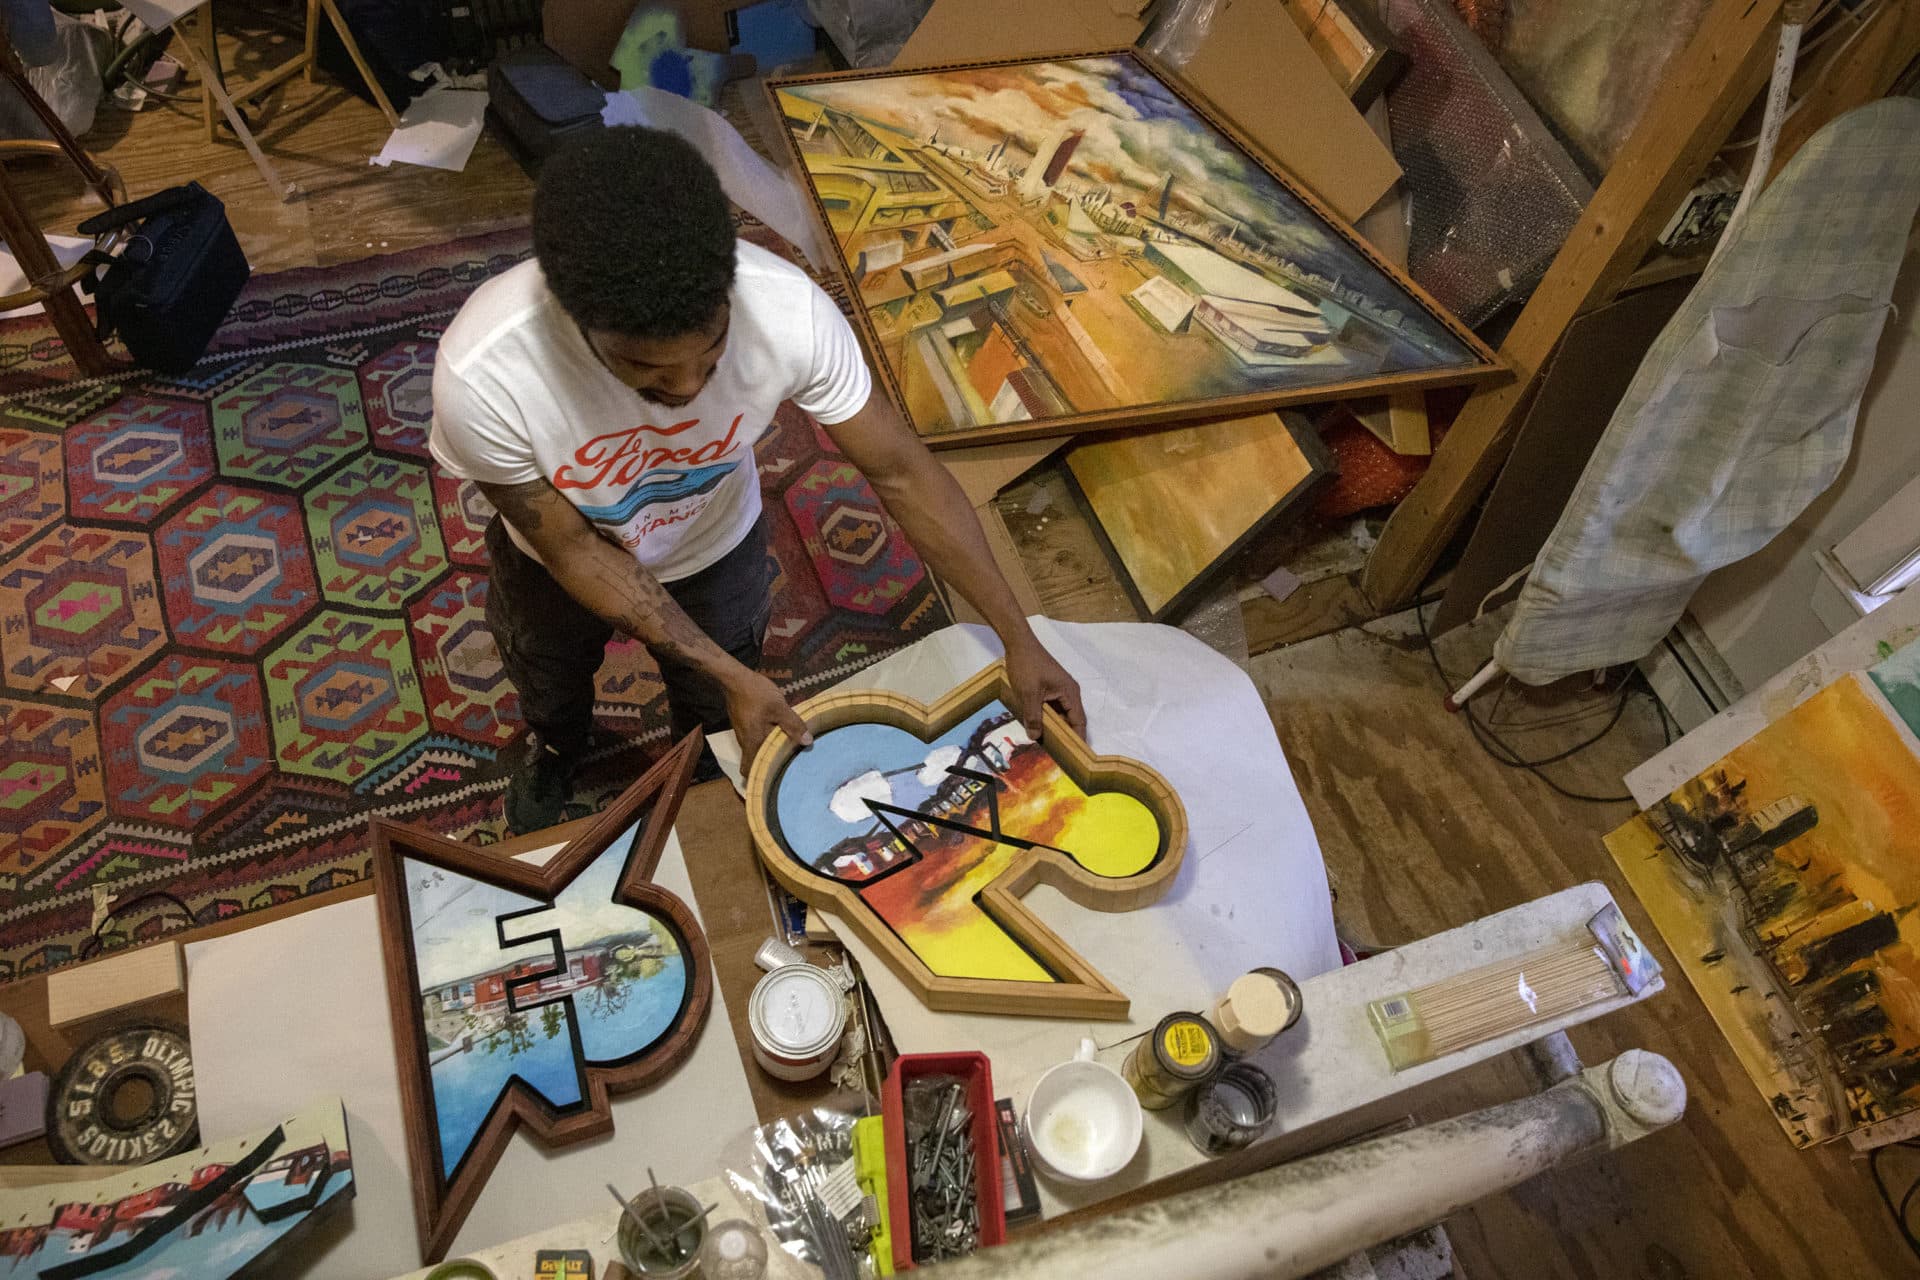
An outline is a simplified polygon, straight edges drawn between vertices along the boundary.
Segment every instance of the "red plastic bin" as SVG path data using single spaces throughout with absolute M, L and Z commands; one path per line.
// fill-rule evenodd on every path
M 989 1062 L 985 1054 L 969 1052 L 946 1054 L 911 1054 L 898 1057 L 884 1085 L 882 1101 L 890 1225 L 896 1271 L 914 1270 L 911 1195 L 907 1156 L 903 1093 L 906 1082 L 925 1076 L 949 1076 L 964 1079 L 976 1156 L 975 1179 L 979 1214 L 978 1245 L 984 1247 L 1005 1243 L 1005 1221 L 994 1094 Z

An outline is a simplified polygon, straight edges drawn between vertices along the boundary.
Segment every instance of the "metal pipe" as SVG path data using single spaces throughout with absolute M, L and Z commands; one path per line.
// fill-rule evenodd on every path
M 1227 1183 L 1144 1205 L 922 1270 L 931 1280 L 1160 1280 L 1283 1280 L 1310 1274 L 1371 1246 L 1434 1223 L 1473 1202 L 1592 1150 L 1617 1147 L 1675 1121 L 1685 1108 L 1685 1086 L 1670 1062 L 1658 1055 L 1635 1049 L 1532 1097 L 1279 1166 Z
M 1541 1089 L 1556 1085 L 1580 1072 L 1585 1065 L 1563 1029 L 1524 1046 L 1521 1051 L 1523 1059 L 1536 1078 Z

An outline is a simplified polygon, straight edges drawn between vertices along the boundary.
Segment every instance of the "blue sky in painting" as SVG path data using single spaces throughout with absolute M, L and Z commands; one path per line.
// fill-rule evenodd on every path
M 444 1169 L 452 1171 L 464 1156 L 504 1089 L 517 1078 L 563 1109 L 582 1100 L 579 1072 L 565 1018 L 576 1021 L 586 1061 L 613 1062 L 633 1056 L 668 1032 L 682 1005 L 687 984 L 684 956 L 673 955 L 654 976 L 627 980 L 617 1003 L 590 986 L 577 993 L 570 1016 L 564 1008 L 552 1034 L 540 1010 L 529 1010 L 531 1043 L 516 1052 L 501 1039 L 491 1052 L 482 1047 L 448 1056 L 431 1068 L 434 1104 Z M 505 968 L 518 961 L 539 961 L 552 956 L 549 941 L 526 942 L 500 947 L 497 916 L 542 906 L 537 900 L 409 860 L 404 865 L 415 923 L 415 941 L 423 990 Z M 593 947 L 598 942 L 650 932 L 670 939 L 670 931 L 652 915 L 613 900 L 640 826 L 635 823 L 564 887 L 549 907 L 506 923 L 505 935 L 513 940 L 556 929 L 569 952 Z
M 843 838 L 864 833 L 873 825 L 871 819 L 850 823 L 833 814 L 827 801 L 840 786 L 870 769 L 885 773 L 920 767 L 935 748 L 964 746 L 982 720 L 1006 711 L 1005 705 L 995 699 L 929 744 L 912 734 L 890 726 L 870 723 L 848 725 L 817 735 L 813 746 L 795 754 L 781 775 L 775 799 L 775 812 L 788 846 L 810 863 Z M 893 777 L 893 803 L 911 809 L 932 795 L 933 787 L 921 781 L 914 772 Z

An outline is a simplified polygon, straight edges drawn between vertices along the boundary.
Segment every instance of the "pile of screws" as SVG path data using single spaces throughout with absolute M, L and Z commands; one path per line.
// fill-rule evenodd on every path
M 950 1077 L 925 1077 L 908 1083 L 902 1100 L 906 1121 L 914 1262 L 924 1264 L 972 1254 L 978 1245 L 979 1213 L 976 1191 L 976 1151 L 972 1133 L 972 1114 L 965 1102 L 965 1084 Z

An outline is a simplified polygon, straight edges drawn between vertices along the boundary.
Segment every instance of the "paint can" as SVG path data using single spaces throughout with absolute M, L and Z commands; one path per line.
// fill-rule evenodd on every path
M 1187 1097 L 1185 1128 L 1190 1139 L 1204 1155 L 1217 1156 L 1247 1147 L 1270 1126 L 1277 1108 L 1277 1089 L 1268 1073 L 1251 1063 L 1239 1061 L 1228 1064 L 1217 1076 L 1193 1089 Z
M 828 973 L 810 964 L 785 965 L 766 974 L 755 987 L 749 1001 L 749 1022 L 755 1059 L 764 1070 L 778 1078 L 795 1082 L 815 1078 L 827 1070 L 837 1055 L 847 1016 L 844 994 Z
M 1235 1054 L 1251 1053 L 1273 1040 L 1297 1021 L 1302 1010 L 1302 997 L 1297 985 L 1285 972 L 1272 968 L 1257 968 L 1236 979 L 1211 1009 L 1210 1018 L 1227 1050 Z
M 1138 1042 L 1123 1064 L 1122 1073 L 1144 1107 L 1155 1110 L 1170 1108 L 1201 1082 L 1212 1076 L 1219 1066 L 1221 1055 L 1218 1035 L 1203 1016 L 1190 1012 L 1178 1012 L 1164 1017 L 1151 1034 Z

